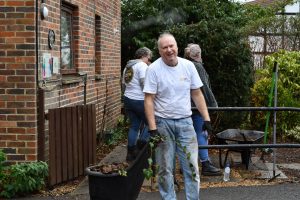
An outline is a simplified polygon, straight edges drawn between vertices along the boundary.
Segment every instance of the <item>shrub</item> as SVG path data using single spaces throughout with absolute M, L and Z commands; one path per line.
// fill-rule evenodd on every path
M 0 148 L 0 192 L 1 190 L 1 185 L 3 184 L 1 184 L 4 177 L 3 171 L 4 167 L 4 161 L 6 160 L 6 156 L 2 150 Z
M 266 68 L 261 70 L 257 71 L 257 80 L 253 87 L 251 91 L 251 99 L 253 106 L 258 107 L 264 106 L 268 106 L 269 98 L 269 94 L 271 89 L 272 81 L 273 66 L 275 61 L 278 63 L 278 76 L 277 89 L 278 93 L 277 98 L 277 107 L 300 107 L 300 100 L 299 102 L 300 94 L 300 52 L 290 52 L 282 50 L 278 52 L 266 57 Z M 299 113 L 290 111 L 282 111 L 277 113 L 277 128 L 285 137 L 289 131 L 293 129 L 298 125 L 299 125 L 300 117 Z M 266 121 L 266 117 L 265 113 L 253 113 L 251 118 L 251 122 L 253 126 L 260 128 L 264 128 Z M 274 99 L 271 100 L 274 102 Z M 273 126 L 269 126 L 270 128 Z
M 289 131 L 287 133 L 288 136 L 294 139 L 299 142 L 300 142 L 300 126 L 297 126 L 295 127 Z
M 129 127 L 129 120 L 125 117 L 123 116 L 119 118 L 118 121 L 117 125 L 113 128 L 109 130 L 106 131 L 105 136 L 105 144 L 110 145 L 115 145 L 121 141 L 124 141 L 127 137 L 127 135 Z
M 0 150 L 0 197 L 10 198 L 14 197 L 18 195 L 24 195 L 41 189 L 45 184 L 45 179 L 48 175 L 48 167 L 47 163 L 43 162 L 22 163 L 8 166 L 4 166 L 5 158 L 5 154 Z

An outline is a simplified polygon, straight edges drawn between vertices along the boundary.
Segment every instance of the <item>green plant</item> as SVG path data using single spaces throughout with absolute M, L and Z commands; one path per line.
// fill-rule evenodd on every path
M 0 195 L 1 197 L 10 198 L 14 197 L 18 195 L 24 195 L 31 192 L 36 191 L 42 188 L 45 184 L 45 179 L 48 175 L 48 166 L 46 162 L 41 162 L 24 163 L 6 166 L 3 166 L 5 155 L 1 150 L 0 152 Z
M 159 143 L 163 142 L 165 139 L 165 138 L 159 135 L 155 135 L 157 136 L 152 136 L 149 142 L 150 152 L 150 156 L 147 161 L 148 161 L 148 168 L 144 169 L 143 168 L 143 173 L 146 179 L 149 180 L 150 178 L 155 176 L 154 173 L 158 168 L 158 165 L 155 165 L 152 158 L 153 158 L 154 153 L 155 149 Z
M 121 176 L 127 176 L 127 171 L 124 169 L 120 169 L 119 171 L 118 169 L 118 174 Z
M 268 106 L 269 97 L 269 93 L 271 88 L 272 77 L 274 62 L 278 62 L 278 80 L 277 84 L 278 86 L 277 107 L 300 107 L 300 100 L 299 102 L 300 94 L 300 53 L 295 51 L 290 52 L 282 50 L 278 52 L 266 57 L 266 68 L 261 70 L 257 71 L 257 80 L 252 89 L 251 90 L 251 99 L 253 107 L 259 107 Z M 299 125 L 300 117 L 299 113 L 288 111 L 283 112 L 278 112 L 276 116 L 277 118 L 277 128 L 279 131 L 279 133 L 286 135 L 297 126 Z M 266 114 L 261 112 L 251 114 L 251 122 L 252 126 L 260 129 L 264 128 L 266 121 Z M 272 128 L 271 124 L 268 128 Z M 272 98 L 272 103 L 274 100 Z
M 177 146 L 181 149 L 182 149 L 182 150 L 186 156 L 188 161 L 190 161 L 191 154 L 192 153 L 188 152 L 185 146 L 182 146 L 182 144 L 180 142 L 176 141 Z M 190 162 L 189 165 L 190 168 L 192 172 L 192 177 L 195 182 L 196 174 L 196 173 L 194 165 Z
M 3 168 L 4 170 L 4 161 L 6 160 L 6 156 L 2 149 L 0 149 L 0 192 L 1 190 L 1 185 L 4 175 Z
M 294 139 L 299 142 L 300 142 L 300 126 L 295 126 L 295 127 L 287 132 L 287 136 L 288 136 Z
M 123 116 L 119 118 L 118 121 L 117 125 L 113 128 L 109 130 L 105 131 L 105 144 L 110 145 L 114 145 L 118 143 L 119 141 L 123 141 L 127 137 L 129 122 L 129 120 Z

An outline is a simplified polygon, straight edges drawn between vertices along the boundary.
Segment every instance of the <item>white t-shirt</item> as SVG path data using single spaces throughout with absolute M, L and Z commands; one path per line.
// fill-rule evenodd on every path
M 194 65 L 191 61 L 178 57 L 178 63 L 176 67 L 171 67 L 165 64 L 161 58 L 158 59 L 149 66 L 147 70 L 143 92 L 145 93 L 156 94 L 154 101 L 155 115 L 163 118 L 172 119 L 177 119 L 189 117 L 192 113 L 191 108 L 191 89 L 196 89 L 201 88 L 203 84 L 200 78 Z
M 142 88 L 142 87 L 140 84 L 140 79 L 144 79 L 145 78 L 146 70 L 148 66 L 145 62 L 138 62 L 138 63 L 132 66 L 133 71 L 133 75 L 132 79 L 129 83 L 125 83 L 126 87 L 124 94 L 124 96 L 125 96 L 131 99 L 138 100 L 144 100 L 144 94 Z

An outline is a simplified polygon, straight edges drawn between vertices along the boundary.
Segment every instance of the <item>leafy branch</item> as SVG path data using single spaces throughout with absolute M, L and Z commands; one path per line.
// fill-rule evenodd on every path
M 160 135 L 156 135 L 152 137 L 151 138 L 149 142 L 150 151 L 150 155 L 147 161 L 148 161 L 148 168 L 144 169 L 143 168 L 143 173 L 146 179 L 149 180 L 152 178 L 150 177 L 155 177 L 155 175 L 154 171 L 158 170 L 158 165 L 154 164 L 153 159 L 153 153 L 155 150 L 158 144 L 164 141 L 165 141 L 165 137 L 164 137 Z

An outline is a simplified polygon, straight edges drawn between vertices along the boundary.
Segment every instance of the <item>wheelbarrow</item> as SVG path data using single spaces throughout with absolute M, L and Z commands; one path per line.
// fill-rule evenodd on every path
M 229 145 L 232 144 L 257 144 L 262 142 L 264 136 L 264 132 L 260 131 L 250 130 L 230 129 L 226 130 L 216 134 L 216 139 L 217 137 L 218 144 L 224 145 L 225 144 Z M 251 157 L 251 153 L 256 149 L 253 148 L 251 149 L 231 149 L 225 150 L 225 158 L 223 162 L 222 159 L 222 151 L 223 150 L 219 149 L 219 159 L 220 167 L 224 167 L 227 162 L 228 155 L 230 151 L 238 152 L 241 153 L 242 164 L 245 164 L 247 170 L 248 168 Z

